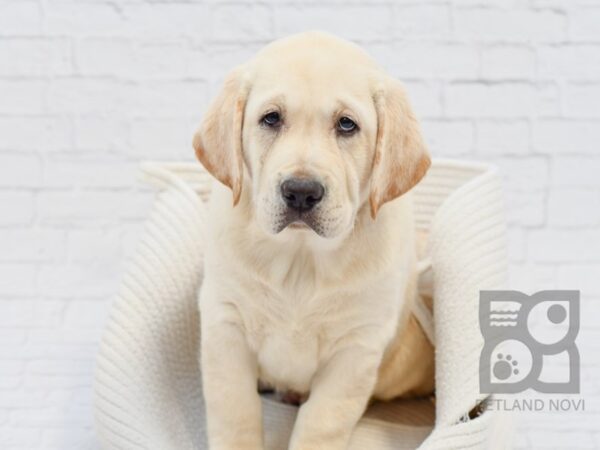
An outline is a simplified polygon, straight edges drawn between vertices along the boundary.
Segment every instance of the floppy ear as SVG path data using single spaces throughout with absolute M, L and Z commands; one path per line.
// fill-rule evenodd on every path
M 422 179 L 430 165 L 430 158 L 422 138 L 419 125 L 410 106 L 402 85 L 396 80 L 387 77 L 380 82 L 374 95 L 378 124 L 376 143 L 376 149 L 373 162 L 371 183 L 370 202 L 371 216 L 375 218 L 379 209 L 383 204 L 396 198 L 408 191 Z
M 241 195 L 243 176 L 242 133 L 244 111 L 248 92 L 248 88 L 244 79 L 242 67 L 238 67 L 229 74 L 220 93 L 209 107 L 202 124 L 193 139 L 193 145 L 197 157 L 206 169 L 218 180 L 232 189 L 234 206 L 238 203 Z

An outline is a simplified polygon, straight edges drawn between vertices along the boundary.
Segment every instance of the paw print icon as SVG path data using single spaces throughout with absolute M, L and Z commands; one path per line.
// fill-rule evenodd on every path
M 505 356 L 501 353 L 497 353 L 497 359 L 493 366 L 493 370 L 494 376 L 498 379 L 502 380 L 506 380 L 510 378 L 514 375 L 519 375 L 518 361 L 512 358 L 512 355 L 509 354 Z
M 541 291 L 530 296 L 518 291 L 481 291 L 479 315 L 480 327 L 484 340 L 484 344 L 480 358 L 480 389 L 482 393 L 517 393 L 530 388 L 543 393 L 578 393 L 580 380 L 579 367 L 579 352 L 574 342 L 579 330 L 579 291 L 563 290 Z M 567 359 L 569 364 L 559 366 L 565 368 L 566 374 L 559 380 L 553 379 L 545 380 L 544 365 L 553 358 Z

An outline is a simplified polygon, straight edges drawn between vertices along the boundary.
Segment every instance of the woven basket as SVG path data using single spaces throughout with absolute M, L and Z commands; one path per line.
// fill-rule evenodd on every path
M 95 378 L 95 413 L 97 429 L 104 449 L 126 449 L 181 450 L 206 448 L 204 409 L 198 353 L 199 331 L 197 293 L 202 281 L 205 214 L 205 203 L 213 181 L 198 163 L 144 163 L 143 170 L 146 180 L 161 188 L 134 257 L 124 275 L 120 292 L 112 307 L 97 359 Z M 510 447 L 510 422 L 490 410 L 469 421 L 467 413 L 485 398 L 479 392 L 479 356 L 483 343 L 478 324 L 479 290 L 503 288 L 506 273 L 505 226 L 500 182 L 495 170 L 487 165 L 446 160 L 435 160 L 425 179 L 415 189 L 417 226 L 429 234 L 429 256 L 433 272 L 434 314 L 433 325 L 436 344 L 436 401 L 418 400 L 377 403 L 369 409 L 356 428 L 350 445 L 351 450 L 450 449 L 501 449 Z M 264 397 L 263 402 L 266 450 L 286 450 L 297 408 Z

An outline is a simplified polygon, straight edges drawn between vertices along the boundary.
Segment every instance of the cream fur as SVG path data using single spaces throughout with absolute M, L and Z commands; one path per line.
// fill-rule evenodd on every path
M 407 100 L 397 81 L 390 79 L 360 48 L 323 33 L 304 33 L 270 44 L 250 62 L 233 71 L 222 94 L 214 101 L 193 144 L 200 160 L 223 184 L 216 183 L 211 199 L 208 247 L 205 258 L 205 277 L 200 295 L 203 381 L 207 408 L 209 443 L 212 450 L 262 449 L 263 441 L 257 380 L 280 390 L 308 395 L 308 400 L 301 406 L 289 446 L 293 450 L 345 450 L 352 430 L 371 398 L 387 399 L 400 396 L 430 393 L 433 387 L 433 350 L 409 312 L 416 295 L 416 242 L 410 188 L 420 180 L 429 166 L 429 158 Z M 315 210 L 312 228 L 301 224 L 280 229 L 285 208 L 277 188 L 285 177 L 305 173 L 323 183 L 327 193 Z M 360 131 L 351 137 L 337 135 L 334 123 L 344 114 L 359 123 Z M 260 117 L 273 109 L 281 113 L 284 125 L 276 133 L 260 125 Z

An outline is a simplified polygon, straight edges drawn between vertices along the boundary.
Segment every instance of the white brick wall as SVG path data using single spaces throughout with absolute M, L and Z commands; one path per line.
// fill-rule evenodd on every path
M 94 354 L 110 298 L 115 290 L 124 259 L 130 254 L 152 199 L 151 191 L 136 182 L 136 163 L 142 159 L 191 159 L 190 138 L 203 110 L 226 71 L 272 39 L 291 32 L 315 28 L 329 30 L 361 43 L 407 85 L 434 155 L 485 160 L 497 163 L 504 170 L 510 222 L 511 285 L 530 292 L 551 288 L 574 288 L 583 290 L 583 322 L 580 337 L 586 414 L 531 413 L 519 419 L 518 448 L 600 448 L 600 281 L 600 0 L 359 0 L 219 1 L 0 0 L 0 447 L 5 450 L 28 449 L 84 450 L 98 448 L 92 428 L 90 388 Z

